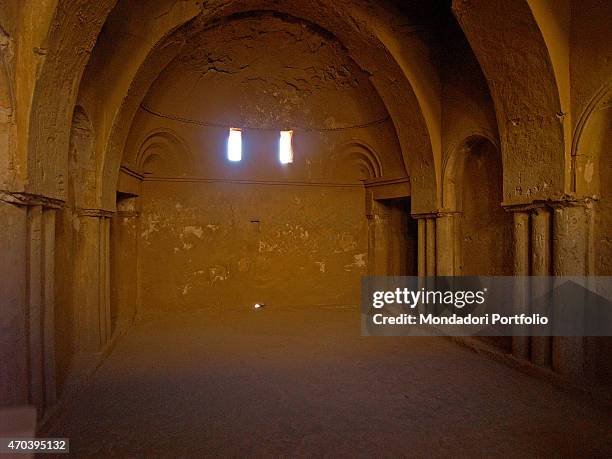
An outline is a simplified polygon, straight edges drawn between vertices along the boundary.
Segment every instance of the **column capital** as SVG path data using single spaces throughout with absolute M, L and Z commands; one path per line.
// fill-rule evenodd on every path
M 20 206 L 35 206 L 40 205 L 45 207 L 58 209 L 64 207 L 65 201 L 59 199 L 47 197 L 42 195 L 35 194 L 24 192 L 17 192 L 6 190 L 0 190 L 0 201 L 1 201 Z
M 506 203 L 502 203 L 502 207 L 509 212 L 525 212 L 527 213 L 546 208 L 551 209 L 555 209 L 573 207 L 579 207 L 590 208 L 597 199 L 596 197 L 586 197 L 578 198 L 571 196 L 564 196 L 563 198 L 552 200 L 535 200 L 529 203 L 512 204 Z
M 438 212 L 429 212 L 427 213 L 421 213 L 411 214 L 411 217 L 415 219 L 428 219 L 435 218 L 438 216 Z
M 597 199 L 590 197 L 575 199 L 559 201 L 554 201 L 547 204 L 550 208 L 556 209 L 565 208 L 581 207 L 587 209 L 592 208 Z
M 459 211 L 445 210 L 441 210 L 437 212 L 436 215 L 438 218 L 443 217 L 448 217 L 459 216 L 463 214 L 463 212 Z
M 425 219 L 445 217 L 460 215 L 462 215 L 462 211 L 457 211 L 442 209 L 443 210 L 429 212 L 425 213 L 421 213 L 411 214 L 411 217 L 415 219 Z
M 109 218 L 113 216 L 114 212 L 109 211 L 101 209 L 78 208 L 77 207 L 76 214 L 80 217 L 88 217 L 105 218 Z

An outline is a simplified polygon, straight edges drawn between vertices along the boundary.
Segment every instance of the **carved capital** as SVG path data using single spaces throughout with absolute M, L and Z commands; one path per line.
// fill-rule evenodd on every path
M 66 202 L 62 200 L 24 192 L 13 192 L 6 190 L 0 190 L 0 201 L 6 202 L 12 204 L 22 206 L 32 206 L 41 205 L 48 208 L 62 208 Z
M 113 212 L 101 209 L 93 209 L 79 208 L 75 210 L 79 217 L 86 217 L 105 218 L 109 218 L 113 216 Z
M 533 212 L 545 208 L 554 209 L 570 207 L 579 207 L 592 208 L 597 199 L 595 196 L 579 198 L 568 195 L 559 199 L 551 200 L 539 200 L 523 204 L 502 204 L 502 207 L 509 212 Z
M 423 213 L 411 214 L 412 218 L 417 219 L 432 219 L 437 217 L 438 216 L 438 212 L 429 212 L 427 213 Z

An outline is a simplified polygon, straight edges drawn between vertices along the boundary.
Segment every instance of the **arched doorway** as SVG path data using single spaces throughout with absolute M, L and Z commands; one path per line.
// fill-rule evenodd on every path
M 443 195 L 445 208 L 452 213 L 454 220 L 455 237 L 454 244 L 454 274 L 464 276 L 499 276 L 512 275 L 512 215 L 502 208 L 503 192 L 503 173 L 501 156 L 498 148 L 489 138 L 476 134 L 464 140 L 456 150 L 452 152 L 446 165 Z M 486 337 L 482 339 L 506 352 L 511 350 L 511 337 Z

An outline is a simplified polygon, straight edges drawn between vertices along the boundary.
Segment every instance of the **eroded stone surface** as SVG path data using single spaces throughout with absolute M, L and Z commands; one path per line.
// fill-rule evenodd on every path
M 597 0 L 529 1 L 457 0 L 452 2 L 339 0 L 303 1 L 90 0 L 59 0 L 0 3 L 0 226 L 3 286 L 0 307 L 2 364 L 10 369 L 0 373 L 0 405 L 34 403 L 42 415 L 75 377 L 95 363 L 114 331 L 128 326 L 137 312 L 192 310 L 270 299 L 271 304 L 332 304 L 356 302 L 360 274 L 567 274 L 612 275 L 610 117 L 612 48 L 610 4 Z M 610 338 L 579 340 L 549 340 L 494 343 L 501 349 L 590 387 L 611 387 Z M 244 127 L 244 161 L 230 166 L 225 157 L 227 127 Z M 280 166 L 276 151 L 280 128 L 296 128 L 294 164 Z M 377 120 L 381 123 L 359 128 L 349 127 Z

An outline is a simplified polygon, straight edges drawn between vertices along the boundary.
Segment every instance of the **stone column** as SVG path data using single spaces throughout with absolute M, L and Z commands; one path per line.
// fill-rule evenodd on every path
M 531 215 L 531 246 L 532 250 L 531 265 L 531 276 L 551 276 L 551 257 L 552 253 L 551 234 L 552 229 L 551 216 L 551 210 L 547 207 L 537 207 L 532 210 Z M 547 367 L 551 365 L 552 355 L 552 338 L 548 336 L 533 336 L 531 339 L 531 358 L 533 362 L 538 365 Z M 545 289 L 541 291 L 533 290 L 532 297 L 534 298 L 545 293 Z M 536 285 L 543 287 L 542 281 L 539 281 L 532 286 L 532 290 Z
M 418 277 L 425 277 L 427 272 L 426 269 L 427 266 L 426 261 L 426 220 L 423 218 L 418 218 L 418 245 L 417 249 L 418 263 Z
M 418 284 L 420 288 L 433 286 L 426 278 L 436 276 L 436 235 L 435 214 L 413 214 L 412 217 L 418 220 L 418 275 L 419 279 Z M 426 312 L 422 304 L 417 307 L 420 312 Z
M 3 405 L 30 404 L 35 406 L 40 417 L 56 400 L 55 335 L 55 212 L 63 203 L 58 200 L 25 193 L 0 192 L 0 212 L 4 224 L 0 229 L 1 244 L 3 256 L 0 264 L 2 279 L 8 281 L 6 288 L 2 287 L 2 306 L 0 310 L 0 326 L 9 333 L 2 333 L 0 345 L 3 369 L 0 373 L 0 398 Z
M 30 360 L 30 400 L 38 409 L 40 414 L 56 402 L 55 333 L 55 215 L 56 210 L 42 205 L 35 205 L 28 208 L 28 254 L 29 262 L 28 303 L 29 318 Z
M 456 263 L 455 258 L 457 255 L 455 250 L 456 246 L 455 239 L 456 241 L 456 213 L 447 212 L 445 213 L 440 213 L 436 221 L 436 271 L 438 276 L 452 276 L 456 274 L 455 269 Z
M 28 351 L 26 289 L 27 282 L 26 229 L 27 207 L 17 205 L 11 202 L 0 199 L 0 250 L 2 254 L 0 258 L 0 327 L 3 331 L 0 335 L 0 361 L 2 367 L 0 371 L 0 406 L 23 405 L 28 404 Z
M 30 401 L 40 413 L 44 406 L 43 359 L 43 287 L 43 257 L 41 256 L 43 249 L 42 233 L 43 229 L 42 206 L 36 205 L 28 208 L 27 219 L 27 246 L 28 268 L 27 297 L 29 353 L 29 373 L 30 377 L 29 394 Z
M 137 260 L 138 252 L 138 234 L 139 214 L 136 207 L 136 197 L 131 197 L 118 200 L 116 213 L 111 220 L 111 319 L 114 324 L 125 324 L 131 322 L 136 312 L 138 300 Z
M 436 214 L 413 214 L 412 217 L 418 220 L 418 277 L 432 276 L 436 276 L 436 224 L 435 220 Z
M 433 216 L 426 219 L 426 276 L 436 276 L 436 221 Z
M 553 216 L 553 246 L 552 271 L 555 276 L 583 276 L 587 274 L 589 220 L 588 215 L 587 203 L 577 202 L 569 202 L 565 203 L 556 203 Z M 584 337 L 555 337 L 553 341 L 552 363 L 554 371 L 579 379 L 584 373 Z M 580 316 L 575 318 L 580 321 Z
M 77 324 L 78 352 L 85 355 L 100 352 L 109 340 L 111 333 L 110 298 L 110 267 L 109 258 L 110 250 L 109 237 L 111 212 L 95 209 L 81 209 L 78 213 L 78 223 L 76 231 L 77 247 L 75 266 L 74 293 L 74 303 L 77 308 Z
M 528 211 L 521 209 L 517 209 L 513 211 L 514 220 L 513 229 L 513 272 L 515 276 L 529 276 L 530 272 L 529 243 L 530 238 L 529 215 Z M 512 340 L 512 352 L 515 357 L 522 359 L 528 360 L 530 356 L 530 351 L 529 347 L 530 341 L 528 336 L 515 336 Z M 515 297 L 517 313 L 526 312 L 528 292 L 525 292 L 522 287 L 518 287 L 515 293 Z

